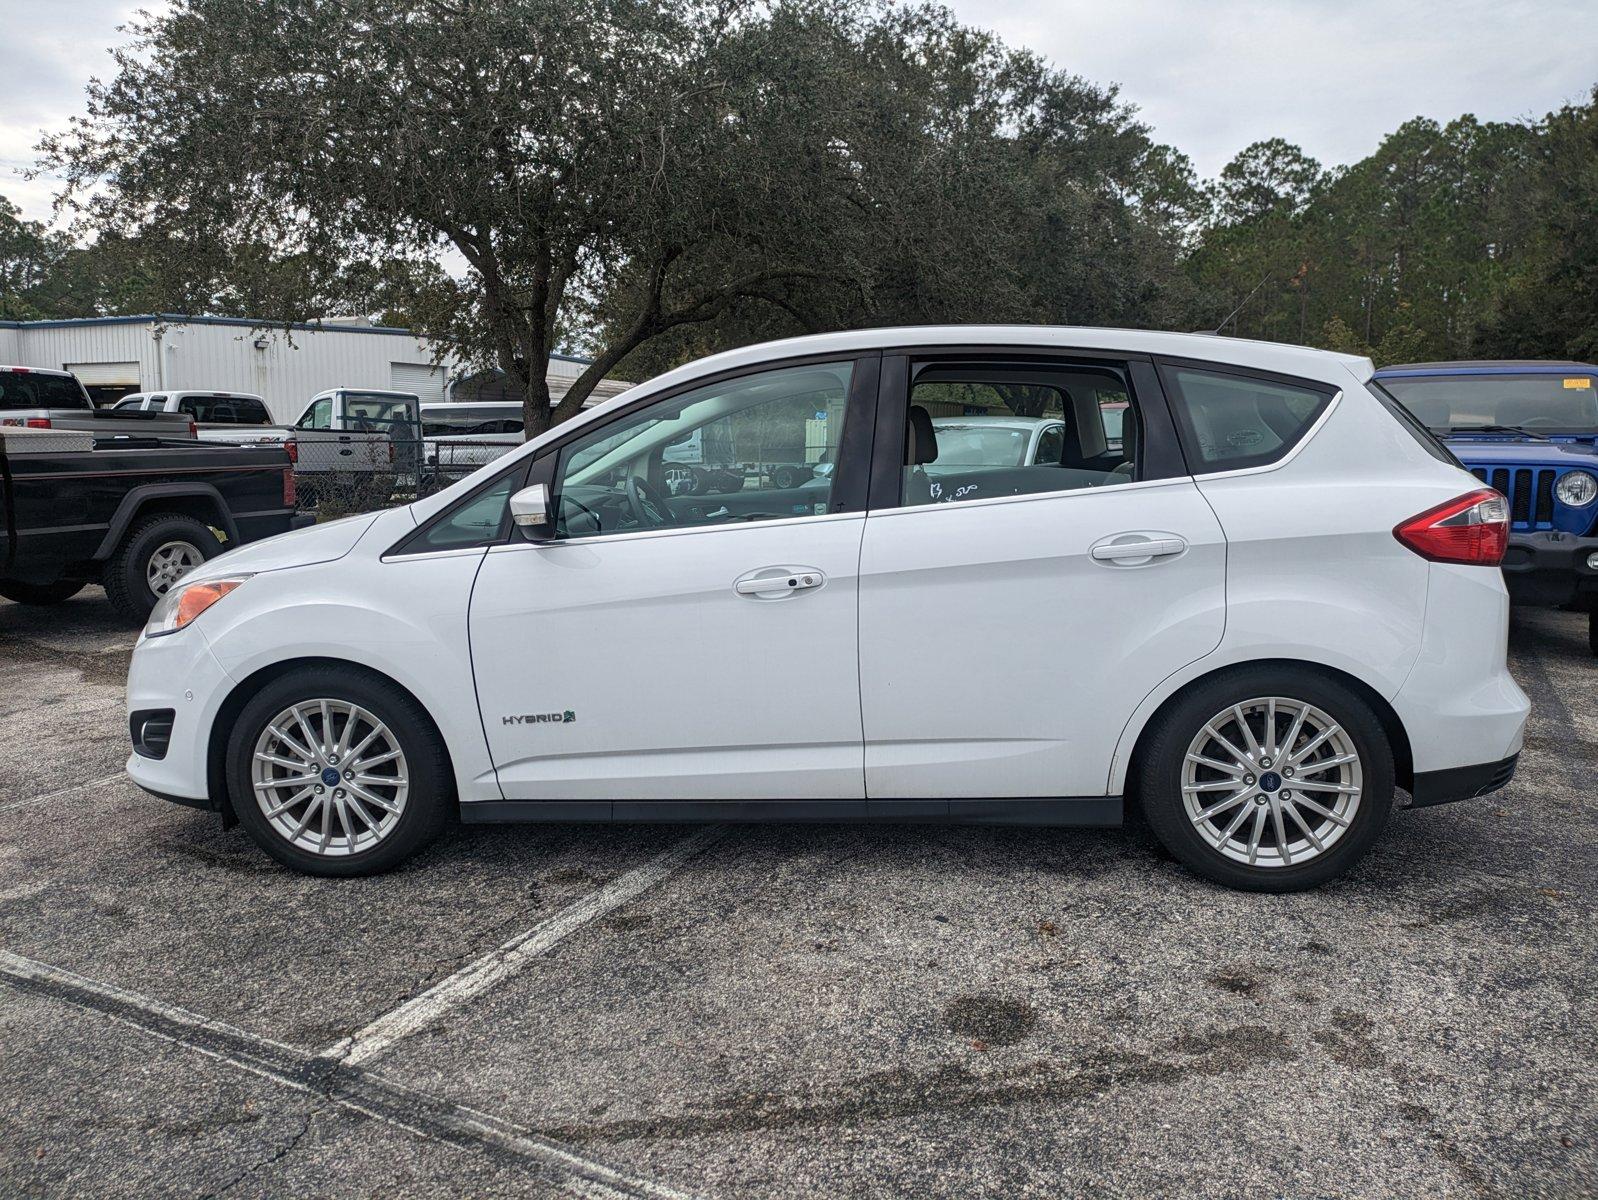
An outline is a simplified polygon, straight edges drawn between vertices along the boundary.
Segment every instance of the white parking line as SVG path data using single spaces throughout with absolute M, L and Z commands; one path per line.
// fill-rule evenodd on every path
M 47 800 L 60 798 L 93 788 L 128 779 L 124 770 L 115 774 L 86 782 L 66 788 L 26 798 L 19 799 L 0 804 L 0 812 Z
M 689 1195 L 655 1182 L 634 1177 L 492 1115 L 405 1087 L 372 1072 L 347 1067 L 155 999 L 0 949 L 0 980 L 27 992 L 88 1010 L 294 1091 L 322 1098 L 337 1107 L 376 1119 L 414 1135 L 459 1146 L 508 1153 L 537 1167 L 568 1192 L 601 1200 L 691 1200 Z
M 727 826 L 709 826 L 681 840 L 646 863 L 622 875 L 508 941 L 362 1029 L 322 1051 L 321 1057 L 356 1067 L 371 1062 L 400 1041 L 433 1022 L 450 1009 L 490 989 L 517 972 L 576 931 L 625 904 L 660 881 L 726 834 Z

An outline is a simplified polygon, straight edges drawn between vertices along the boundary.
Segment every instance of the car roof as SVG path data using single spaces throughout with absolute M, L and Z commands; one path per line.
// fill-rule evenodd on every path
M 953 427 L 976 426 L 1030 430 L 1045 424 L 1063 424 L 1062 418 L 1033 418 L 1016 416 L 970 415 L 931 418 L 934 426 Z
M 971 346 L 985 352 L 1008 349 L 1060 349 L 1123 355 L 1161 355 L 1294 376 L 1344 387 L 1352 375 L 1360 384 L 1369 380 L 1375 370 L 1369 358 L 1287 344 L 1219 336 L 1211 334 L 1111 328 L 1033 325 L 928 325 L 851 330 L 805 336 L 756 344 L 706 357 L 667 372 L 622 394 L 629 406 L 658 391 L 680 386 L 703 376 L 795 358 L 836 354 L 844 356 L 885 348 L 930 349 Z
M 77 378 L 70 371 L 19 365 L 8 365 L 0 364 L 0 371 L 7 372 L 48 375 L 69 378 Z
M 1380 368 L 1376 373 L 1376 378 L 1397 377 L 1407 375 L 1533 374 L 1564 374 L 1573 372 L 1598 373 L 1598 366 L 1571 361 L 1498 359 L 1500 360 L 1461 360 L 1441 362 L 1397 364 Z

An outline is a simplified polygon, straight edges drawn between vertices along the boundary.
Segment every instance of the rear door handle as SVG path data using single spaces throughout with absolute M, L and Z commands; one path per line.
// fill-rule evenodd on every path
M 1147 534 L 1118 534 L 1094 544 L 1090 550 L 1091 557 L 1097 561 L 1132 565 L 1179 554 L 1187 548 L 1186 540 L 1173 535 L 1152 536 Z
M 737 595 L 766 599 L 779 598 L 801 591 L 819 588 L 825 583 L 826 577 L 820 570 L 810 567 L 775 566 L 756 569 L 738 578 L 733 585 Z

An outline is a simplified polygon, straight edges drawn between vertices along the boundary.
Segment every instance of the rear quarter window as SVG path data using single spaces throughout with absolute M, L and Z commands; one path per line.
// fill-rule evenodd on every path
M 1307 382 L 1297 383 L 1209 368 L 1165 363 L 1159 373 L 1170 396 L 1190 470 L 1197 474 L 1248 468 L 1276 463 L 1300 442 L 1328 406 L 1336 390 Z

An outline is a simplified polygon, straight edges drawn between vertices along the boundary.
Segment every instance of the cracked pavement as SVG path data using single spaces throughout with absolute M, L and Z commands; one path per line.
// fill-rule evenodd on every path
M 94 588 L 53 611 L 0 604 L 0 949 L 237 1028 L 217 1042 L 161 1036 L 158 1024 L 0 977 L 0 1195 L 386 1196 L 648 1194 L 645 1182 L 604 1188 L 515 1148 L 555 1145 L 681 1196 L 1378 1196 L 1571 1197 L 1598 1194 L 1598 836 L 1598 699 L 1581 616 L 1541 610 L 1515 614 L 1511 666 L 1536 705 L 1519 776 L 1508 790 L 1476 801 L 1393 817 L 1383 841 L 1349 878 L 1314 893 L 1281 897 L 1229 893 L 1185 875 L 1135 828 L 1112 831 L 935 827 L 740 826 L 647 889 L 387 1049 L 368 1074 L 313 1056 L 680 841 L 681 827 L 458 827 L 417 860 L 377 880 L 317 881 L 286 873 L 213 816 L 151 799 L 118 776 L 126 752 L 120 687 L 131 641 Z

